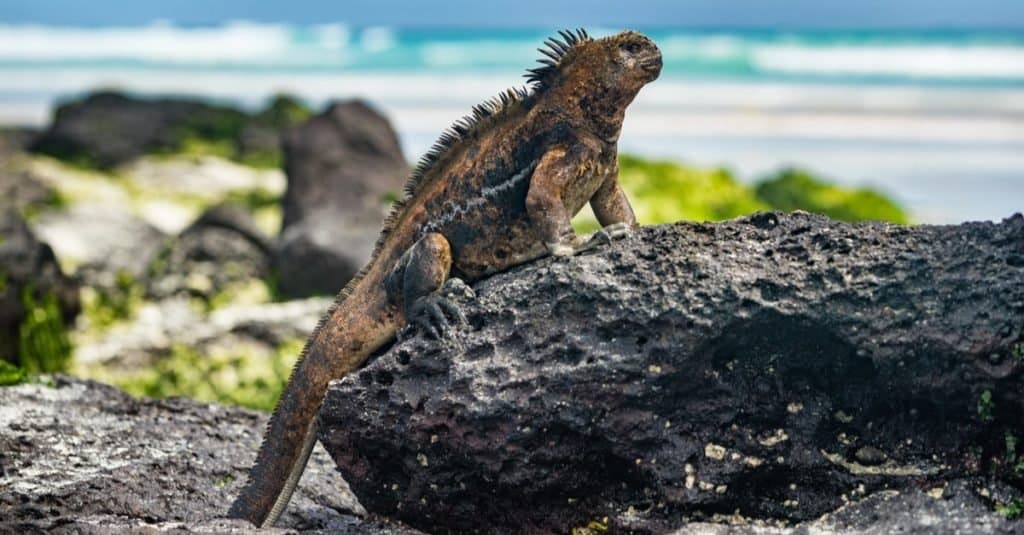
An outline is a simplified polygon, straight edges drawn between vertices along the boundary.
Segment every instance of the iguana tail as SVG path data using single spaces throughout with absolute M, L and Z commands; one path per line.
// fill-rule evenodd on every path
M 311 336 L 272 415 L 256 460 L 250 472 L 246 486 L 229 511 L 229 517 L 246 519 L 258 527 L 272 526 L 283 512 L 300 478 L 316 440 L 317 432 L 316 417 L 329 382 L 342 377 L 362 364 L 370 354 L 393 338 L 399 324 L 399 318 L 389 309 L 381 285 L 364 280 L 350 282 L 351 294 L 347 288 L 323 318 Z

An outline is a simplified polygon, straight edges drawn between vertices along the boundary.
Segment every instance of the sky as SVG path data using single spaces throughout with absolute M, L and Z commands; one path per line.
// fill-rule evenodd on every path
M 115 26 L 138 25 L 161 19 L 188 25 L 218 24 L 234 20 L 304 24 L 343 22 L 355 25 L 431 26 L 505 26 L 568 27 L 602 25 L 614 27 L 649 26 L 800 28 L 965 28 L 1024 29 L 1024 0 L 571 0 L 565 1 L 541 0 L 490 1 L 482 0 L 298 0 L 278 1 L 238 0 L 181 0 L 163 1 L 129 0 L 0 0 L 0 23 L 72 26 Z

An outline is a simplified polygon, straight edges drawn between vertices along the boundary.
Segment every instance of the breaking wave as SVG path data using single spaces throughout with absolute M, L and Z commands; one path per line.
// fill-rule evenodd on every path
M 206 68 L 247 70 L 376 71 L 452 71 L 519 72 L 536 57 L 534 49 L 549 32 L 542 30 L 397 29 L 386 27 L 355 28 L 340 23 L 312 26 L 235 22 L 209 27 L 187 27 L 163 21 L 136 27 L 82 28 L 0 24 L 0 67 L 130 66 L 160 68 Z M 794 79 L 829 82 L 916 81 L 926 83 L 985 83 L 1024 84 L 1024 35 L 993 32 L 831 32 L 707 31 L 656 29 L 648 32 L 661 46 L 665 59 L 665 76 L 746 79 Z M 610 33 L 605 28 L 593 33 Z

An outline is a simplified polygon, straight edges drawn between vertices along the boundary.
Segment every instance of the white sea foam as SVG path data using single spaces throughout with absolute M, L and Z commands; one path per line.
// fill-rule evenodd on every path
M 163 21 L 143 26 L 84 28 L 0 24 L 0 62 L 108 62 L 121 60 L 160 65 L 229 65 L 266 68 L 293 67 L 333 69 L 372 66 L 383 53 L 401 52 L 392 57 L 399 69 L 448 68 L 520 68 L 535 56 L 537 34 L 527 31 L 490 37 L 469 37 L 442 32 L 430 36 L 383 27 L 356 29 L 337 23 L 307 27 L 237 21 L 214 27 L 182 27 Z M 982 36 L 975 40 L 955 36 L 949 40 L 909 35 L 862 36 L 855 39 L 838 35 L 832 40 L 801 35 L 777 35 L 736 32 L 708 33 L 665 30 L 654 34 L 665 56 L 665 76 L 696 75 L 737 76 L 747 78 L 787 75 L 818 77 L 882 77 L 944 81 L 1012 80 L 1024 83 L 1024 44 L 1017 38 Z M 612 32 L 597 28 L 598 35 Z
M 199 63 L 236 62 L 265 62 L 269 59 L 285 57 L 291 47 L 291 31 L 287 25 L 234 22 L 219 27 L 201 28 L 182 28 L 160 21 L 146 26 L 111 28 L 71 28 L 30 25 L 26 26 L 0 25 L 0 59 L 18 61 L 37 60 L 129 59 L 127 60 Z
M 1024 78 L 1024 47 L 1016 46 L 971 45 L 955 47 L 943 45 L 829 46 L 776 45 L 759 45 L 751 53 L 754 64 L 765 71 L 774 71 L 798 74 L 810 74 L 913 77 L 924 78 L 982 78 L 1015 79 Z
M 317 41 L 324 49 L 334 51 L 339 51 L 345 48 L 349 40 L 349 32 L 348 27 L 342 24 L 334 23 L 321 25 L 314 27 L 314 32 L 317 37 Z
M 393 29 L 386 27 L 371 27 L 364 30 L 361 34 L 360 39 L 362 48 L 368 52 L 375 53 L 386 51 L 395 47 L 397 42 Z
M 524 66 L 530 65 L 537 56 L 535 50 L 536 44 L 524 42 L 512 47 L 508 41 L 488 40 L 475 41 L 470 47 L 464 43 L 442 40 L 425 42 L 420 48 L 418 54 L 424 65 L 431 68 L 442 67 L 448 68 L 457 67 L 492 67 L 496 65 L 518 64 Z
M 794 38 L 748 39 L 726 34 L 672 36 L 658 43 L 668 61 L 705 62 L 768 74 L 774 73 L 808 75 L 915 78 L 938 79 L 1024 79 L 1024 47 L 1019 44 L 967 43 L 956 45 L 941 42 L 927 43 L 909 41 L 880 44 L 868 43 L 847 44 L 833 43 L 811 43 Z

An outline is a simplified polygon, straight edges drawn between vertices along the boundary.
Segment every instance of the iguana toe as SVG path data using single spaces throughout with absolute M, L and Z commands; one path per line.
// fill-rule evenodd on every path
M 574 254 L 582 253 L 603 245 L 610 245 L 613 241 L 630 236 L 633 231 L 632 226 L 627 223 L 615 223 L 604 227 L 593 233 L 583 240 L 581 244 L 576 246 L 573 250 Z
M 457 277 L 448 278 L 442 288 L 442 292 L 445 296 L 454 297 L 461 297 L 471 299 L 476 297 L 475 291 L 464 281 Z
M 455 322 L 461 324 L 465 324 L 467 321 L 465 316 L 460 307 L 450 300 L 443 298 L 437 302 L 441 310 L 443 310 L 445 316 L 446 316 Z
M 449 299 L 436 293 L 419 298 L 410 308 L 409 322 L 417 327 L 427 336 L 434 339 L 438 339 L 448 335 L 453 323 L 465 323 L 465 317 L 457 305 Z

